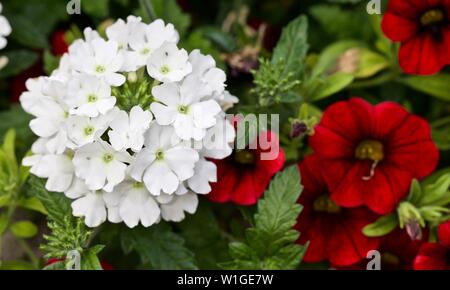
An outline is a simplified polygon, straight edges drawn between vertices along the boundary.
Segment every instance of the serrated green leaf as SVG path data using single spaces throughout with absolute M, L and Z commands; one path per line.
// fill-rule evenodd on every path
M 297 202 L 302 189 L 300 182 L 300 176 L 296 166 L 292 166 L 281 173 L 277 174 L 265 194 L 263 199 L 259 200 L 255 217 L 255 226 L 246 231 L 246 242 L 235 242 L 230 244 L 230 254 L 234 261 L 220 264 L 226 269 L 295 269 L 300 263 L 307 247 L 295 243 L 300 235 L 293 227 L 296 223 L 301 210 L 301 206 Z
M 45 184 L 43 180 L 30 175 L 29 182 L 31 189 L 31 193 L 35 195 L 40 201 L 44 206 L 47 212 L 50 219 L 62 225 L 64 224 L 64 218 L 72 215 L 71 204 L 71 200 L 67 198 L 64 194 L 60 193 L 50 192 L 45 189 Z
M 141 227 L 129 230 L 122 231 L 121 236 L 121 241 L 122 247 L 125 253 L 130 253 L 131 251 L 135 251 L 139 254 L 142 264 L 150 265 L 154 269 L 173 269 L 196 269 L 196 266 L 193 253 L 185 247 L 185 241 L 181 236 L 173 232 L 170 226 L 166 224 L 158 224 L 146 229 Z
M 373 223 L 365 226 L 362 231 L 367 237 L 380 237 L 386 235 L 396 228 L 398 225 L 398 219 L 396 215 L 397 214 L 391 214 L 389 215 L 383 216 Z
M 97 245 L 85 251 L 84 250 L 81 256 L 81 270 L 102 270 L 102 267 L 100 261 L 98 257 L 98 253 L 105 247 L 102 245 Z
M 37 234 L 38 230 L 37 226 L 32 223 L 33 222 L 27 221 L 20 221 L 12 224 L 10 227 L 11 232 L 17 237 L 19 238 L 23 238 L 25 239 L 33 237 Z
M 307 42 L 308 22 L 306 16 L 301 15 L 289 23 L 283 30 L 281 37 L 274 50 L 272 57 L 272 64 L 276 64 L 282 62 L 285 64 L 284 75 L 292 74 L 293 78 L 298 78 L 303 71 L 304 67 L 304 61 L 309 48 L 308 41 Z

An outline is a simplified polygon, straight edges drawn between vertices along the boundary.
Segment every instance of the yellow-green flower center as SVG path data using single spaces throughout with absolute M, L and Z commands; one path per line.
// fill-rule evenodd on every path
M 253 153 L 248 150 L 239 150 L 235 152 L 234 157 L 235 161 L 236 161 L 241 164 L 248 165 L 254 164 L 255 162 L 255 157 Z
M 384 157 L 383 145 L 381 142 L 374 140 L 365 140 L 358 144 L 358 145 L 355 151 L 355 158 L 359 159 L 360 160 L 364 160 L 381 161 Z
M 335 214 L 340 213 L 341 209 L 334 201 L 332 201 L 328 195 L 322 195 L 315 200 L 313 204 L 313 207 L 316 212 L 329 213 Z
M 160 73 L 164 75 L 169 73 L 170 72 L 170 68 L 167 66 L 165 65 L 160 68 Z
M 423 13 L 420 19 L 421 24 L 424 26 L 429 26 L 441 23 L 442 22 L 445 20 L 445 16 L 442 10 L 438 9 L 432 9 Z
M 114 158 L 113 154 L 109 153 L 105 153 L 103 156 L 103 160 L 105 163 L 109 163 L 114 160 Z

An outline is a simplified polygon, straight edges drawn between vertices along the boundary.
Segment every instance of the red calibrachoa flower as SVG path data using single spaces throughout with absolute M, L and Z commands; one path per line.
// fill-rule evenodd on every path
M 312 155 L 305 158 L 299 166 L 302 182 L 304 188 L 298 202 L 304 207 L 302 212 L 299 217 L 296 227 L 301 233 L 299 243 L 303 244 L 309 241 L 310 243 L 304 258 L 304 262 L 320 262 L 328 259 L 332 265 L 341 266 L 346 266 L 354 264 L 360 261 L 366 257 L 368 251 L 377 249 L 379 245 L 379 240 L 374 238 L 369 238 L 363 235 L 362 228 L 376 220 L 377 216 L 365 207 L 353 208 L 344 208 L 339 206 L 330 199 L 330 193 L 321 172 L 322 165 L 317 157 Z
M 405 230 L 397 229 L 387 235 L 380 238 L 380 245 L 378 249 L 381 255 L 381 270 L 411 270 L 413 267 L 413 262 L 418 252 L 420 247 L 424 242 L 421 240 L 412 241 Z M 361 262 L 347 267 L 341 267 L 334 265 L 332 267 L 343 270 L 363 270 L 367 269 L 368 260 L 362 260 Z
M 401 47 L 399 53 L 399 61 L 400 65 L 406 73 L 426 75 L 436 73 L 446 65 L 450 64 L 450 21 L 450 0 L 390 0 L 384 17 L 382 23 L 382 28 L 387 37 L 396 42 L 401 42 Z
M 215 202 L 232 202 L 241 205 L 252 205 L 256 203 L 267 187 L 272 177 L 283 168 L 285 157 L 284 151 L 279 147 L 278 136 L 272 132 L 263 133 L 266 144 L 258 143 L 248 147 L 257 149 L 236 150 L 230 157 L 223 160 L 216 161 L 218 182 L 211 184 L 212 190 L 208 197 Z M 276 151 L 276 155 L 270 160 L 264 160 L 262 154 Z
M 440 225 L 438 229 L 438 233 L 439 243 L 424 243 L 421 247 L 417 256 L 414 261 L 414 270 L 450 270 L 450 220 Z
M 351 100 L 338 102 L 332 105 L 325 111 L 322 119 L 315 129 L 315 135 L 310 138 L 309 143 L 313 150 L 320 158 L 323 165 L 323 172 L 331 192 L 331 197 L 338 205 L 346 207 L 354 207 L 365 205 L 378 214 L 386 214 L 394 210 L 400 200 L 408 194 L 410 184 L 413 178 L 421 179 L 431 173 L 438 163 L 439 153 L 431 138 L 430 127 L 426 121 L 419 117 L 409 113 L 399 105 L 393 102 L 384 102 L 374 106 L 359 98 L 352 98 Z

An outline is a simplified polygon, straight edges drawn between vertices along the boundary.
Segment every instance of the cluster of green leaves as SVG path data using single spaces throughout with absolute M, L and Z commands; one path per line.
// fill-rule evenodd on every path
M 306 16 L 300 16 L 294 20 L 284 29 L 280 40 L 274 50 L 271 60 L 260 59 L 260 69 L 253 71 L 255 88 L 251 91 L 259 97 L 259 104 L 265 107 L 282 102 L 299 102 L 299 96 L 294 93 L 293 89 L 300 84 L 299 78 L 303 72 L 304 66 L 304 60 L 308 51 L 307 36 L 308 23 Z
M 85 225 L 83 220 L 72 216 L 71 205 L 71 201 L 61 193 L 50 192 L 45 189 L 45 182 L 37 177 L 30 176 L 28 183 L 30 187 L 30 192 L 38 198 L 45 208 L 48 214 L 48 226 L 52 233 L 43 237 L 48 242 L 40 247 L 45 253 L 46 259 L 55 258 L 63 260 L 50 265 L 45 269 L 64 269 L 74 262 L 67 258 L 68 252 L 75 251 L 80 254 L 80 268 L 86 270 L 97 270 L 102 269 L 98 257 L 98 253 L 103 249 L 102 245 L 89 246 L 92 237 L 92 233 Z
M 450 218 L 450 209 L 447 208 L 450 203 L 450 174 L 449 170 L 443 170 L 432 175 L 420 183 L 414 179 L 411 184 L 410 192 L 407 198 L 399 204 L 397 211 L 388 215 L 380 217 L 377 221 L 367 226 L 363 229 L 363 233 L 367 236 L 372 237 L 376 237 L 383 236 L 389 233 L 399 226 L 400 228 L 404 228 L 407 223 L 412 222 L 417 222 L 422 228 L 428 224 L 433 227 Z
M 300 183 L 300 176 L 296 167 L 292 166 L 277 174 L 265 194 L 263 199 L 260 199 L 257 206 L 258 210 L 254 217 L 254 225 L 246 231 L 246 239 L 242 242 L 234 242 L 230 244 L 230 253 L 232 261 L 221 264 L 226 269 L 294 269 L 299 265 L 306 250 L 307 246 L 297 244 L 300 233 L 293 228 L 297 222 L 297 218 L 301 211 L 301 206 L 297 202 L 302 190 Z

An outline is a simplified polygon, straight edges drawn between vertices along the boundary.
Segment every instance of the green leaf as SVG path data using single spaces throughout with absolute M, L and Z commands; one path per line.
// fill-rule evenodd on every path
M 19 43 L 28 47 L 35 48 L 44 48 L 48 47 L 50 34 L 54 29 L 57 23 L 68 19 L 68 15 L 66 9 L 67 1 L 55 0 L 27 0 L 26 2 L 14 0 L 3 0 L 4 13 L 10 22 L 13 29 L 10 37 Z M 82 1 L 85 2 L 97 2 L 95 1 Z
M 81 256 L 81 270 L 102 270 L 102 266 L 98 257 L 98 253 L 105 247 L 102 245 L 97 245 L 85 251 L 84 250 Z
M 227 245 L 226 241 L 222 235 L 218 223 L 210 206 L 210 203 L 205 201 L 201 201 L 197 211 L 194 215 L 190 215 L 182 222 L 177 226 L 181 229 L 181 234 L 186 241 L 186 246 L 194 253 L 200 269 L 217 269 L 217 263 L 229 260 L 229 256 L 227 252 Z
M 89 15 L 95 17 L 99 18 L 103 18 L 107 16 L 109 11 L 109 0 L 97 0 L 93 1 L 82 1 L 81 3 L 81 7 L 84 12 Z
M 177 0 L 140 0 L 140 12 L 141 16 L 144 16 L 144 20 L 148 21 L 152 21 L 158 18 L 162 18 L 165 22 L 172 23 L 181 35 L 184 36 L 186 32 L 189 27 L 191 22 L 191 18 L 189 14 L 184 13 L 178 5 Z
M 20 221 L 12 224 L 10 227 L 11 232 L 17 237 L 19 238 L 23 238 L 25 239 L 33 237 L 37 234 L 38 230 L 37 226 L 32 223 L 33 222 L 27 221 Z
M 196 269 L 194 254 L 184 246 L 185 240 L 178 234 L 173 232 L 171 228 L 168 224 L 160 223 L 162 224 L 155 225 L 147 229 L 141 227 L 129 230 L 123 230 L 121 234 L 121 241 L 122 247 L 125 253 L 129 253 L 135 251 L 139 254 L 142 264 L 151 266 L 152 269 L 165 270 L 169 269 L 173 270 L 178 269 Z
M 420 205 L 424 206 L 425 205 L 440 206 L 444 206 L 450 203 L 450 173 L 445 173 L 437 179 L 437 181 L 431 184 L 429 184 L 423 187 L 423 193 L 422 197 L 420 201 Z
M 350 49 L 354 48 L 358 48 L 364 46 L 364 44 L 358 41 L 348 40 L 336 42 L 330 45 L 322 51 L 316 64 L 312 72 L 311 77 L 313 79 L 323 75 L 329 72 L 329 70 L 333 68 L 336 64 L 339 57 L 343 54 Z
M 398 81 L 403 84 L 415 90 L 425 93 L 442 100 L 446 101 L 450 101 L 450 74 L 439 74 L 431 76 L 409 76 L 399 79 Z
M 39 56 L 36 52 L 25 50 L 14 50 L 1 54 L 8 57 L 8 62 L 7 66 L 0 71 L 0 77 L 3 78 L 10 77 L 18 74 L 24 71 L 30 67 L 37 62 Z
M 272 64 L 277 64 L 281 62 L 285 65 L 283 76 L 291 74 L 294 78 L 298 78 L 303 71 L 304 67 L 304 63 L 309 46 L 307 41 L 308 23 L 306 16 L 302 15 L 290 22 L 287 27 L 284 28 L 280 39 L 275 48 L 272 57 Z
M 422 188 L 420 184 L 417 179 L 413 179 L 411 183 L 409 195 L 407 200 L 413 204 L 418 204 L 420 200 L 422 197 Z
M 297 218 L 301 210 L 301 206 L 297 204 L 302 188 L 300 184 L 300 176 L 296 166 L 293 166 L 276 175 L 265 194 L 264 198 L 259 200 L 255 217 L 255 226 L 250 228 L 246 232 L 246 242 L 236 242 L 230 244 L 230 254 L 233 260 L 221 265 L 227 269 L 295 269 L 300 263 L 307 247 L 295 243 L 300 235 L 293 227 L 297 223 Z
M 35 197 L 30 197 L 28 198 L 23 198 L 19 200 L 17 205 L 20 207 L 42 213 L 42 214 L 47 215 L 49 214 L 39 199 Z
M 63 261 L 58 261 L 56 262 L 55 262 L 49 265 L 44 267 L 43 270 L 66 270 L 65 266 L 65 262 Z
M 365 226 L 362 231 L 367 237 L 380 237 L 386 235 L 395 229 L 398 225 L 398 220 L 396 214 L 392 214 L 384 216 L 383 216 L 373 223 Z
M 431 123 L 432 133 L 432 137 L 434 142 L 439 149 L 444 151 L 450 149 L 450 119 L 449 117 L 445 117 L 440 119 L 439 119 Z
M 214 44 L 221 50 L 229 53 L 233 52 L 236 48 L 236 44 L 234 39 L 228 34 L 224 32 L 218 28 L 210 26 L 199 28 L 198 31 L 201 32 L 204 37 L 209 40 Z
M 48 214 L 49 218 L 56 222 L 60 224 L 64 224 L 65 217 L 70 216 L 72 212 L 71 207 L 71 200 L 67 198 L 64 194 L 60 193 L 50 192 L 45 189 L 45 185 L 43 180 L 30 175 L 29 182 L 31 189 L 31 193 L 35 195 L 40 201 L 44 206 Z
M 373 76 L 383 70 L 387 68 L 390 64 L 388 60 L 383 56 L 368 49 L 361 48 L 357 51 L 359 51 L 359 62 L 357 71 L 355 73 L 355 78 L 368 78 Z
M 308 93 L 312 96 L 311 101 L 315 101 L 323 99 L 336 93 L 342 90 L 348 86 L 353 82 L 354 78 L 353 74 L 345 73 L 336 73 L 322 80 L 315 90 Z

